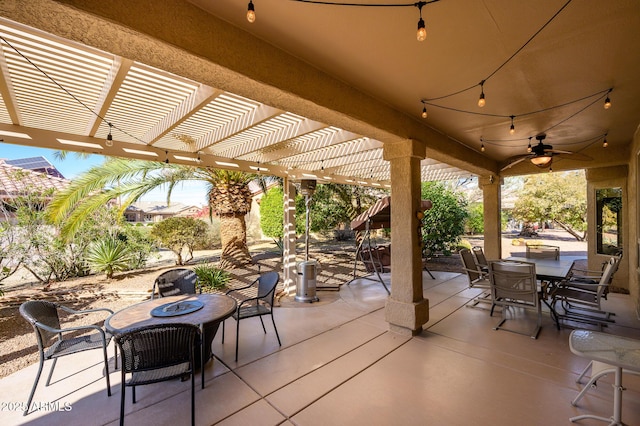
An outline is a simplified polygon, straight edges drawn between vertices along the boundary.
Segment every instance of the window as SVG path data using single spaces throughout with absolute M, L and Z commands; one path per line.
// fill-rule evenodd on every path
M 622 188 L 605 188 L 596 190 L 596 215 L 597 251 L 598 254 L 612 255 L 617 254 L 622 247 Z

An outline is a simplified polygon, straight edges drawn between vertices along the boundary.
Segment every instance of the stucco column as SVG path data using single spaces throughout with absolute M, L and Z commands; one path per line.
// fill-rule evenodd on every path
M 483 192 L 484 235 L 484 252 L 487 259 L 491 260 L 502 259 L 501 220 L 501 191 L 502 179 L 492 175 L 487 177 L 479 177 L 479 187 Z
M 285 178 L 283 183 L 284 189 L 283 194 L 284 212 L 283 225 L 284 223 L 283 244 L 283 275 L 284 289 L 287 295 L 295 294 L 296 290 L 297 275 L 296 266 L 296 235 L 295 231 L 296 227 L 295 218 L 295 201 L 296 189 L 291 179 Z
M 407 140 L 402 142 L 384 145 L 384 159 L 390 162 L 391 186 L 391 245 L 392 249 L 391 264 L 391 294 L 387 300 L 385 311 L 385 318 L 390 324 L 391 331 L 407 335 L 418 335 L 422 330 L 422 325 L 429 320 L 429 301 L 423 298 L 422 275 L 422 265 L 419 228 L 419 221 L 416 214 L 420 209 L 421 197 L 421 179 L 420 162 L 426 155 L 425 144 L 414 140 Z

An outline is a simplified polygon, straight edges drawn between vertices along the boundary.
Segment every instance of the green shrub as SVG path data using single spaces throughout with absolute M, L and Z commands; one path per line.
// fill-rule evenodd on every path
M 87 261 L 94 269 L 105 273 L 107 278 L 111 279 L 115 272 L 129 270 L 131 262 L 131 254 L 125 242 L 119 240 L 111 237 L 107 237 L 92 244 L 89 248 L 87 254 Z
M 215 289 L 217 290 L 225 288 L 227 283 L 230 281 L 231 277 L 228 272 L 210 265 L 199 265 L 194 267 L 194 271 L 196 274 L 201 285 L 205 288 Z
M 471 244 L 468 240 L 464 239 L 459 242 L 458 243 L 456 247 L 456 252 L 460 251 L 462 249 L 467 249 L 471 250 L 472 246 Z
M 172 217 L 155 224 L 151 231 L 151 237 L 157 240 L 162 246 L 170 249 L 176 256 L 176 265 L 183 265 L 193 259 L 193 251 L 205 245 L 208 227 L 203 221 L 188 217 Z M 187 251 L 186 258 L 183 258 L 183 248 Z

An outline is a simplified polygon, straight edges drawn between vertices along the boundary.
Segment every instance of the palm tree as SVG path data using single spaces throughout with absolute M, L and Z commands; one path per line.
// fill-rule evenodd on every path
M 190 180 L 206 181 L 210 211 L 215 211 L 220 218 L 222 250 L 220 268 L 232 268 L 248 264 L 251 260 L 246 241 L 246 229 L 245 216 L 251 209 L 251 195 L 248 185 L 257 175 L 234 171 L 221 170 L 208 167 L 196 167 L 147 161 L 110 158 L 104 164 L 92 168 L 73 181 L 68 187 L 57 193 L 47 209 L 47 214 L 53 222 L 61 225 L 62 234 L 67 238 L 71 239 L 83 221 L 93 212 L 104 207 L 110 200 L 121 199 L 121 212 L 146 193 L 163 186 L 167 186 L 167 200 L 169 204 L 172 191 L 178 183 Z

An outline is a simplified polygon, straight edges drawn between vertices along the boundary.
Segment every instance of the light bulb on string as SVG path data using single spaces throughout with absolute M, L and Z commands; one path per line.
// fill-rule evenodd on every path
M 422 112 L 421 117 L 424 119 L 426 119 L 428 115 L 427 113 L 426 106 L 424 106 Z
M 426 34 L 426 26 L 421 14 L 422 8 L 426 3 L 427 2 L 422 1 L 415 4 L 415 6 L 419 8 L 420 17 L 417 26 L 417 39 L 420 43 L 426 39 L 427 32 Z
M 510 117 L 511 119 L 511 123 L 509 132 L 512 136 L 515 132 L 514 121 L 515 116 L 511 115 Z
M 111 132 L 112 125 L 109 121 L 108 123 L 109 128 L 109 132 L 106 138 L 105 144 L 108 148 L 109 147 L 113 146 L 113 138 Z
M 247 15 L 246 13 L 247 21 L 250 23 L 254 23 L 256 18 L 254 5 L 252 2 L 252 0 L 250 0 L 248 4 Z
M 478 101 L 478 106 L 480 107 L 484 107 L 486 103 L 485 98 L 484 92 L 483 90 L 483 86 L 485 82 L 485 80 L 484 80 L 480 82 L 481 89 L 481 93 L 479 98 Z
M 602 146 L 603 148 L 607 148 L 608 147 L 608 143 L 606 135 L 605 135 Z
M 481 146 L 480 148 L 481 152 L 485 152 L 485 147 L 483 142 L 483 138 L 479 139 L 481 140 Z
M 609 109 L 611 106 L 611 101 L 608 95 L 611 91 L 611 89 L 610 88 L 608 92 L 603 107 L 604 105 L 604 109 Z
M 531 139 L 533 138 L 529 137 L 529 141 L 527 149 L 527 152 L 530 153 L 532 152 Z

